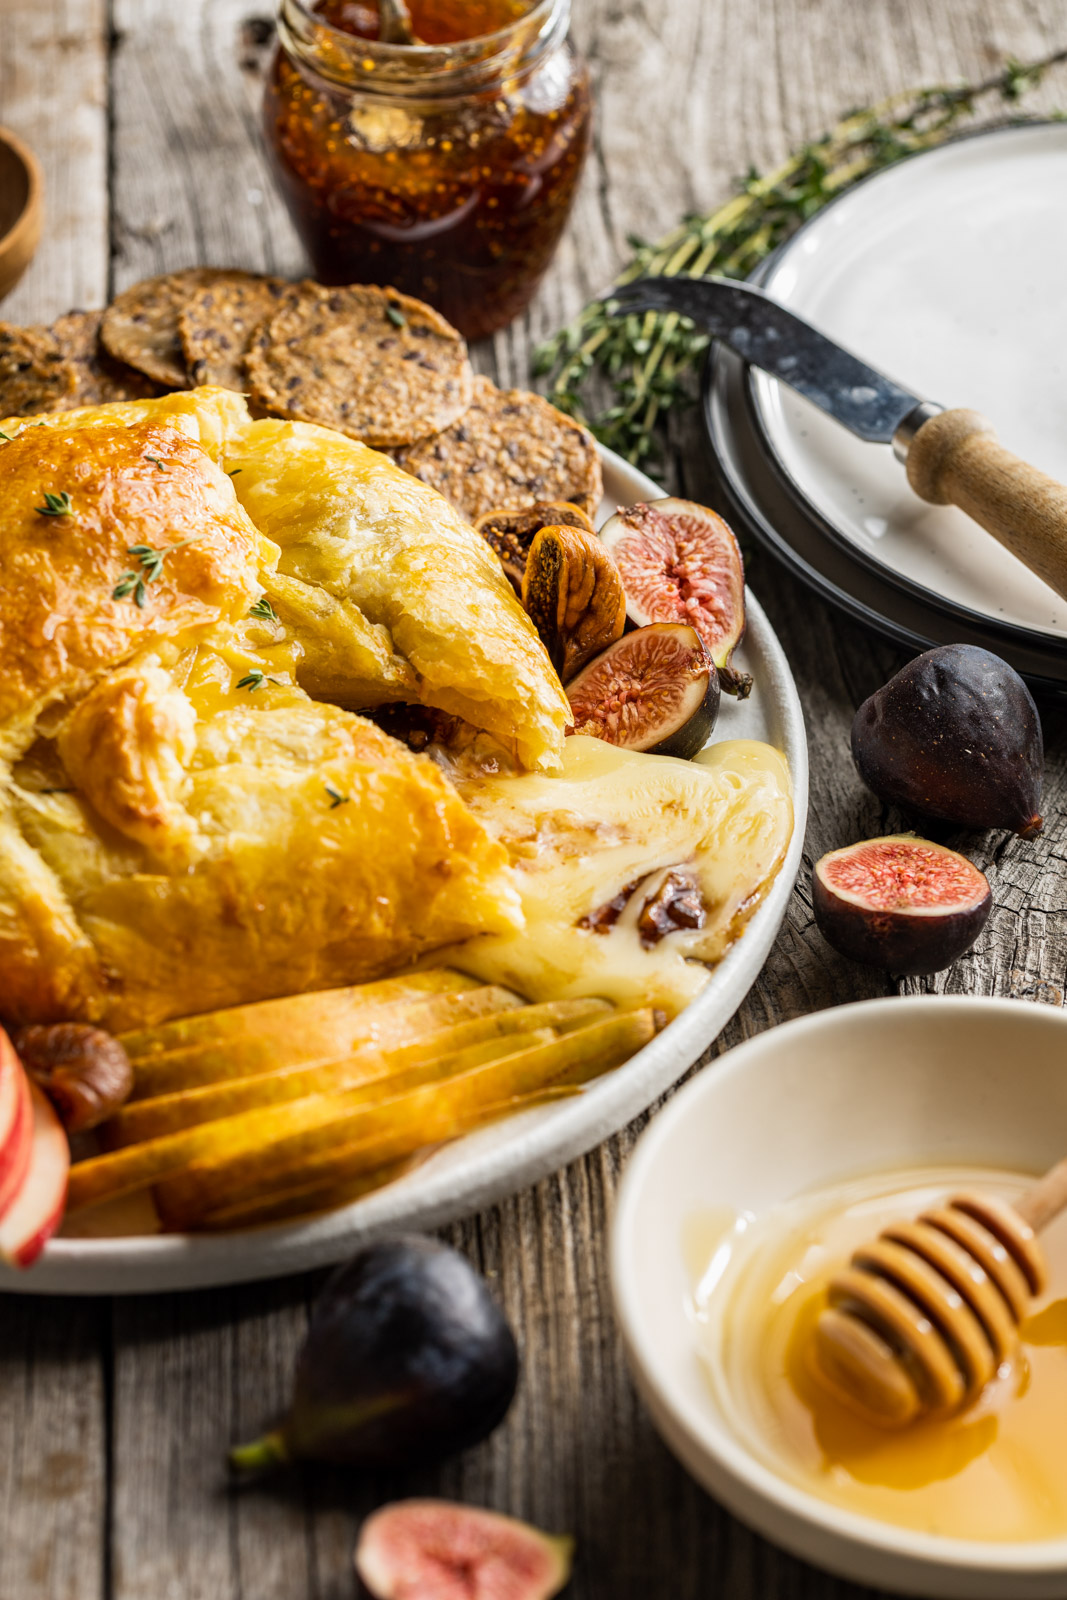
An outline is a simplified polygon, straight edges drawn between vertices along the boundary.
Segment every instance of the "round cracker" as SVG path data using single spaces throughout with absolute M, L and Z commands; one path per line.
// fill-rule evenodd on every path
M 359 285 L 333 289 L 305 283 L 254 337 L 245 363 L 253 399 L 278 415 L 328 426 L 375 448 L 397 447 L 442 431 L 459 418 L 470 404 L 473 377 L 464 340 L 444 318 L 420 301 L 391 290 Z
M 219 269 L 191 268 L 139 281 L 118 296 L 104 314 L 100 332 L 101 340 L 111 355 L 135 368 L 169 389 L 188 387 L 188 378 L 179 334 L 178 319 L 185 301 L 192 292 L 227 275 Z
M 195 290 L 186 301 L 179 316 L 179 332 L 189 376 L 194 385 L 215 385 L 243 392 L 247 386 L 244 358 L 256 328 L 273 315 L 294 288 L 287 280 L 255 273 L 228 273 L 214 283 Z
M 112 357 L 100 344 L 99 335 L 103 312 L 75 311 L 66 313 L 52 324 L 50 331 L 61 353 L 74 365 L 77 376 L 76 391 L 68 404 L 75 406 L 89 406 L 121 401 L 132 401 L 155 397 L 160 393 L 159 385 L 140 372 Z
M 61 411 L 76 403 L 73 398 L 77 385 L 76 369 L 59 348 L 49 329 L 44 327 L 23 327 L 0 322 L 0 419 Z
M 477 377 L 471 406 L 454 426 L 401 452 L 397 458 L 403 469 L 435 488 L 470 522 L 494 510 L 522 511 L 544 501 L 565 501 L 593 515 L 602 496 L 602 475 L 597 445 L 589 431 L 536 394 L 518 390 L 501 391 L 486 377 Z

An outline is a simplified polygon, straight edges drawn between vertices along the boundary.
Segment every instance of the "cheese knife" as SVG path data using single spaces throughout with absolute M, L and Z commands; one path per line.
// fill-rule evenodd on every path
M 713 276 L 703 279 L 653 278 L 637 280 L 613 289 L 604 302 L 610 314 L 628 314 L 645 310 L 679 314 L 731 348 L 746 361 L 784 382 L 864 441 L 891 445 L 916 495 L 933 505 L 957 505 L 1062 596 L 1067 597 L 1067 487 L 1015 456 L 998 442 L 992 424 L 975 410 L 947 408 L 911 393 L 850 353 L 753 285 Z

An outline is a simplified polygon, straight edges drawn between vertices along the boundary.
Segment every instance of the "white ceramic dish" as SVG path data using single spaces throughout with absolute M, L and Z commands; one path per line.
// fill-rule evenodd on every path
M 1067 125 L 1051 124 L 995 131 L 926 153 L 863 183 L 814 219 L 783 250 L 763 280 L 766 291 L 916 393 L 950 405 L 970 405 L 990 416 L 1006 445 L 1061 480 L 1067 480 L 1067 300 L 1063 292 L 1063 263 L 1067 253 L 1067 210 L 1048 201 L 1067 187 Z M 801 496 L 868 560 L 968 610 L 1062 639 L 1067 637 L 1067 604 L 960 511 L 927 506 L 913 495 L 888 446 L 865 445 L 765 373 L 752 375 L 755 402 L 770 448 Z
M 733 1015 L 757 976 L 777 935 L 799 867 L 807 812 L 807 752 L 801 708 L 785 656 L 758 603 L 748 595 L 748 631 L 739 659 L 755 680 L 751 698 L 741 703 L 724 696 L 715 738 L 764 738 L 785 752 L 791 770 L 796 821 L 787 858 L 767 898 L 698 998 L 660 1035 L 620 1069 L 591 1085 L 581 1096 L 510 1118 L 446 1147 L 412 1173 L 348 1207 L 305 1221 L 216 1236 L 125 1234 L 121 1237 L 53 1240 L 31 1272 L 0 1269 L 0 1290 L 77 1294 L 154 1292 L 280 1276 L 340 1260 L 363 1238 L 391 1227 L 435 1227 L 532 1183 L 587 1151 L 640 1113 L 682 1075 Z M 603 520 L 619 505 L 662 495 L 655 483 L 606 451 Z
M 737 1516 L 793 1553 L 853 1580 L 907 1593 L 960 1600 L 1060 1600 L 1067 1595 L 1067 1539 L 1023 1545 L 938 1538 L 843 1511 L 777 1475 L 729 1426 L 701 1363 L 683 1243 L 687 1223 L 725 1207 L 754 1212 L 840 1180 L 900 1167 L 980 1165 L 1037 1174 L 1063 1155 L 1067 1122 L 1067 1015 L 1059 1009 L 1019 1001 L 923 996 L 846 1005 L 774 1028 L 744 1043 L 684 1087 L 643 1134 L 624 1176 L 613 1226 L 611 1261 L 615 1302 L 635 1381 L 664 1440 L 695 1477 Z

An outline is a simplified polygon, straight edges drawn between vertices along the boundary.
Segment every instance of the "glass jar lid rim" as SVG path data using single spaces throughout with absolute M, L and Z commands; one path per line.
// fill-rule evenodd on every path
M 365 39 L 331 23 L 313 9 L 313 0 L 280 0 L 279 27 L 283 43 L 314 56 L 316 68 L 326 76 L 348 81 L 354 68 L 363 87 L 371 87 L 375 70 L 383 68 L 383 87 L 395 92 L 410 84 L 421 92 L 432 91 L 431 86 L 450 84 L 468 72 L 486 72 L 510 60 L 522 60 L 537 54 L 569 24 L 570 0 L 536 0 L 524 14 L 497 30 L 448 44 L 396 45 Z M 338 72 L 331 72 L 322 54 L 328 54 Z

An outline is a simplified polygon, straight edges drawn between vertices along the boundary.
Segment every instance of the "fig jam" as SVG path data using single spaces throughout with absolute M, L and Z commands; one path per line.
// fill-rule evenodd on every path
M 486 335 L 510 322 L 528 304 L 555 251 L 569 213 L 589 142 L 591 106 L 587 71 L 565 38 L 571 0 L 411 0 L 409 8 L 417 46 L 381 45 L 377 5 L 359 0 L 282 0 L 278 48 L 269 74 L 264 110 L 266 133 L 283 193 L 319 280 L 328 284 L 361 282 L 391 285 L 430 302 L 470 339 Z

